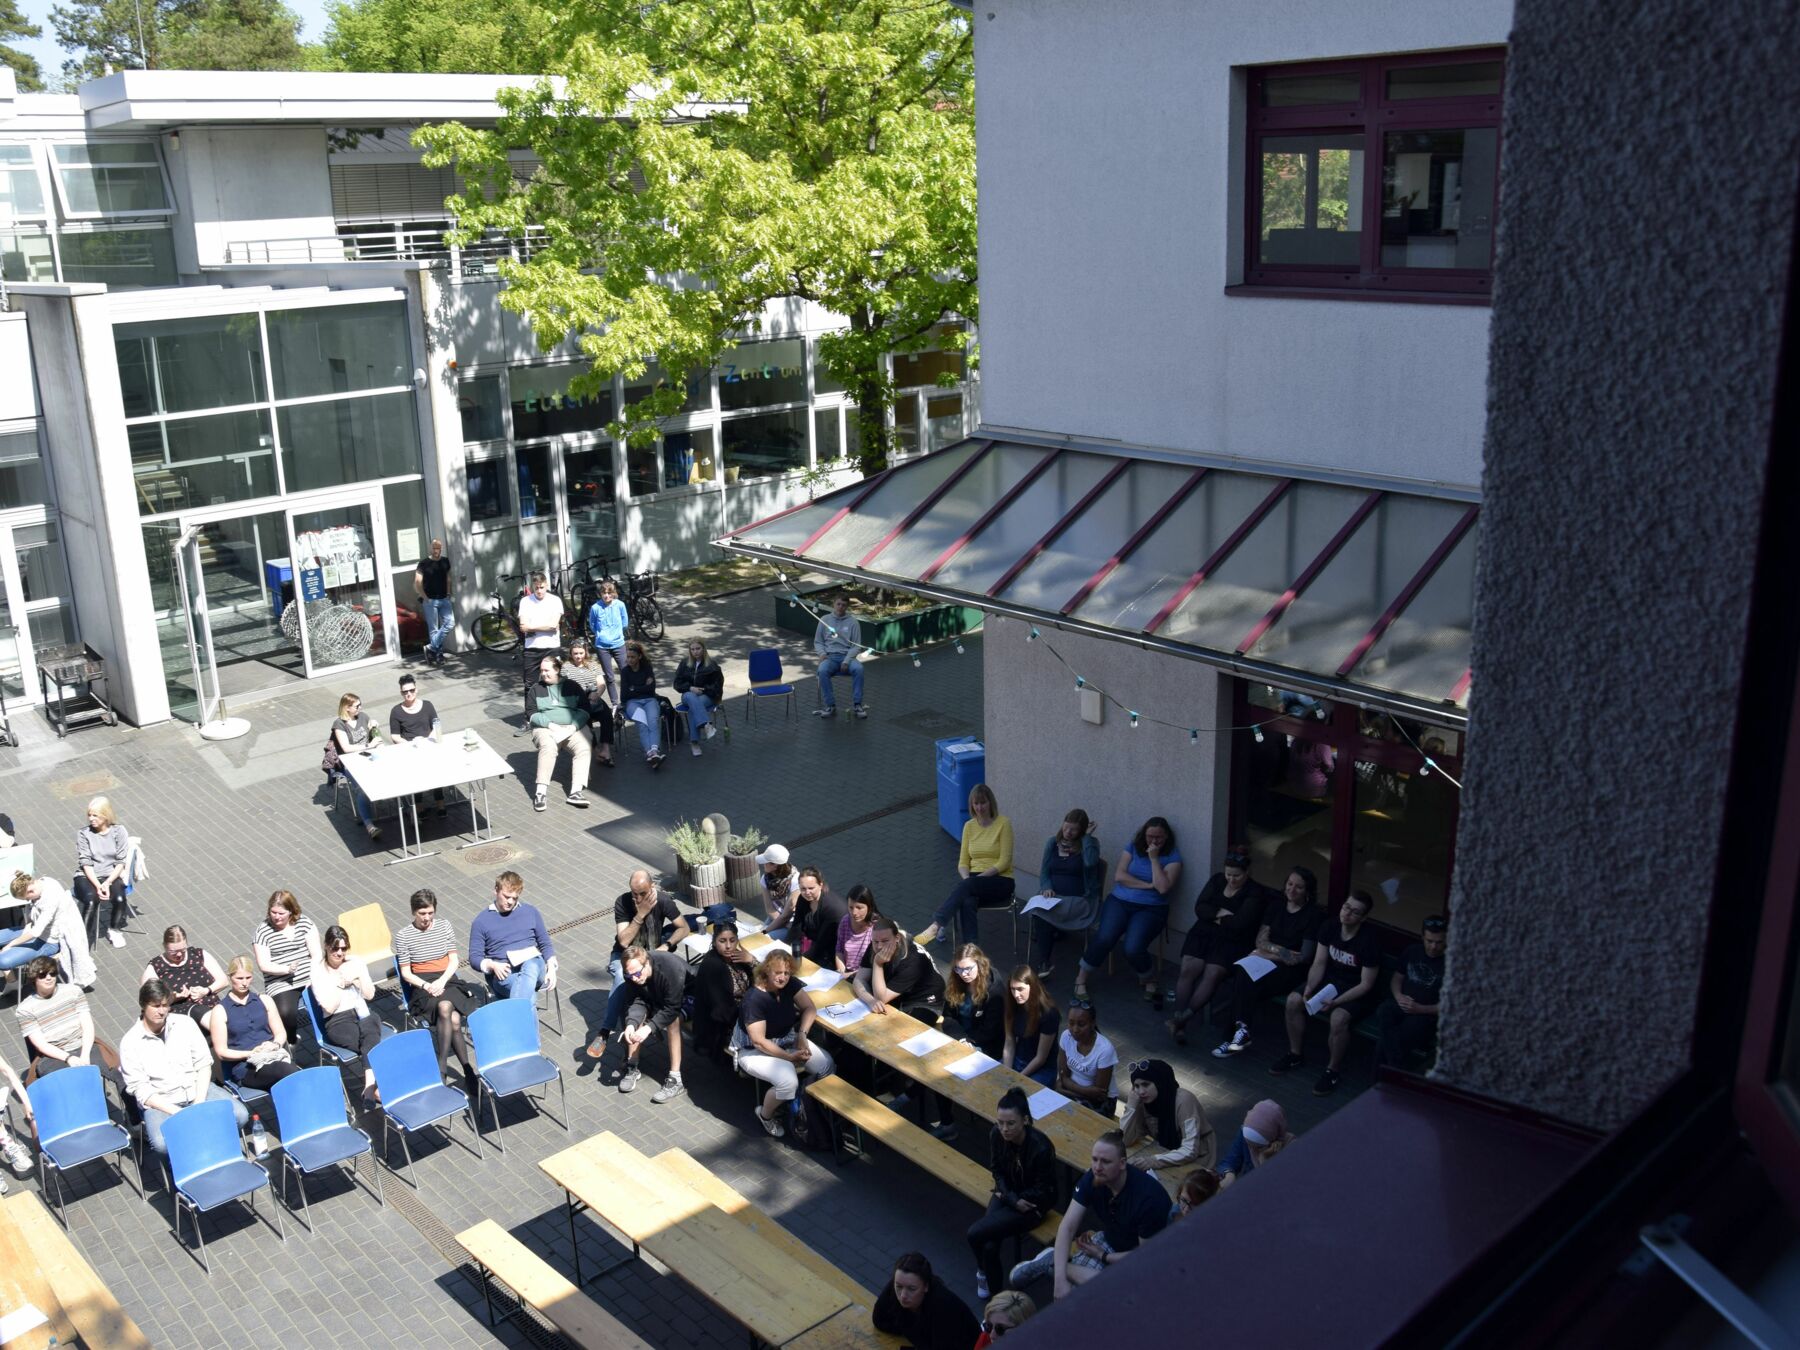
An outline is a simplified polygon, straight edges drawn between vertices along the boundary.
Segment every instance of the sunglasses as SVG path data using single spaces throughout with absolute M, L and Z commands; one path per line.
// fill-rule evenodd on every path
M 1013 1328 L 1006 1324 L 994 1322 L 984 1318 L 980 1324 L 981 1331 L 996 1339 Z
M 1094 1004 L 1091 999 L 1079 997 L 1072 997 L 1069 1001 L 1069 1007 L 1072 1009 L 1080 1009 L 1090 1011 L 1094 1009 Z
M 1133 1062 L 1128 1067 L 1128 1076 L 1133 1079 L 1148 1076 L 1151 1059 L 1146 1058 Z
M 336 954 L 339 953 L 347 953 L 350 949 L 345 945 L 335 945 L 328 949 L 330 953 Z

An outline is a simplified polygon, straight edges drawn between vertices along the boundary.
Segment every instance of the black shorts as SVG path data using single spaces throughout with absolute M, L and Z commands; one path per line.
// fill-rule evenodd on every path
M 1372 989 L 1350 1003 L 1338 1005 L 1342 1010 L 1347 1012 L 1353 1025 L 1374 1013 L 1380 1007 L 1383 1000 L 1378 989 Z M 1320 1014 L 1327 1018 L 1329 1014 Z
M 433 996 L 421 987 L 411 985 L 408 1004 L 411 1014 L 436 1026 L 439 1002 L 448 1001 L 454 1011 L 466 1018 L 475 1010 L 485 1005 L 488 1000 L 487 990 L 483 987 L 454 976 L 447 982 L 442 995 Z
M 1250 953 L 1252 949 L 1250 944 L 1233 936 L 1211 923 L 1197 923 L 1187 934 L 1180 954 L 1182 958 L 1197 958 L 1211 964 L 1230 965 Z

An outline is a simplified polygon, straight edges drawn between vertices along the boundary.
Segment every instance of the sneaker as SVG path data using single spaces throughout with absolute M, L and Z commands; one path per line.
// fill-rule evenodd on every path
M 976 1299 L 978 1303 L 984 1303 L 990 1298 L 990 1288 L 984 1272 L 978 1271 L 976 1277 L 975 1283 Z
M 589 805 L 580 789 L 574 789 L 567 794 L 565 800 L 568 805 L 580 809 L 587 809 Z
M 1014 1289 L 1020 1289 L 1033 1280 L 1049 1277 L 1054 1271 L 1054 1246 L 1045 1248 L 1032 1258 L 1014 1265 L 1009 1273 L 1008 1286 Z
M 698 741 L 690 742 L 690 749 L 692 757 L 701 757 L 703 752 Z
M 8 1139 L 2 1150 L 7 1165 L 18 1174 L 25 1175 L 33 1171 L 33 1159 L 30 1151 L 18 1139 Z
M 756 1116 L 765 1132 L 771 1136 L 777 1138 L 783 1137 L 786 1132 L 785 1125 L 779 1116 L 771 1118 L 763 1115 L 760 1106 L 755 1111 Z
M 865 706 L 861 704 L 856 704 L 853 709 L 853 716 L 857 719 L 862 720 L 866 720 L 869 715 Z
M 1341 1075 L 1339 1071 L 1327 1068 L 1315 1084 L 1313 1090 L 1313 1096 L 1327 1096 L 1335 1092 L 1341 1081 Z
M 587 1057 L 598 1060 L 604 1057 L 609 1043 L 610 1032 L 602 1031 L 592 1038 L 586 1049 Z
M 835 717 L 836 707 L 829 707 L 817 708 L 813 710 L 813 715 L 823 719 L 829 719 Z
M 652 753 L 648 758 L 648 764 L 653 771 L 660 769 L 665 761 L 666 757 L 662 752 L 658 751 Z
M 114 948 L 123 948 L 127 945 L 125 935 L 117 929 L 108 929 L 108 940 Z M 373 839 L 379 837 L 379 831 L 377 827 L 369 826 L 369 837 Z
M 957 1137 L 958 1131 L 954 1122 L 943 1122 L 930 1127 L 929 1133 L 939 1140 L 946 1142 L 953 1142 Z
M 679 1074 L 671 1074 L 664 1082 L 657 1092 L 651 1098 L 652 1104 L 662 1104 L 673 1100 L 685 1092 L 685 1086 Z
M 635 1090 L 641 1078 L 641 1074 L 636 1064 L 628 1062 L 618 1080 L 618 1092 L 623 1093 L 629 1093 Z
M 379 826 L 372 823 L 365 826 L 365 831 L 369 840 L 379 840 L 382 832 Z M 113 944 L 121 947 L 125 945 L 121 936 L 113 932 L 109 932 L 109 939 L 117 939 Z
M 540 788 L 536 793 L 533 800 L 533 810 L 539 812 L 543 812 L 547 810 L 547 790 Z
M 1230 1040 L 1215 1048 L 1212 1054 L 1219 1058 L 1228 1058 L 1239 1053 L 1248 1048 L 1251 1043 L 1251 1038 L 1248 1027 L 1241 1022 L 1236 1025 L 1234 1033 Z
M 711 740 L 717 737 L 718 733 L 718 729 L 714 723 L 708 721 L 703 728 L 703 735 L 705 739 Z
M 911 1100 L 909 1094 L 903 1092 L 891 1099 L 888 1104 L 890 1109 L 897 1114 L 904 1114 L 911 1108 Z
M 1277 1075 L 1284 1074 L 1295 1068 L 1301 1066 L 1304 1061 L 1302 1055 L 1290 1052 L 1282 1056 L 1269 1066 L 1269 1073 Z

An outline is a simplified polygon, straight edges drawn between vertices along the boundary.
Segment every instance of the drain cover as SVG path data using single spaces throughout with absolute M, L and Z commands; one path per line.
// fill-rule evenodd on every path
M 118 781 L 110 774 L 97 774 L 67 780 L 59 786 L 59 795 L 70 797 L 91 797 L 118 787 Z
M 490 866 L 508 861 L 515 856 L 513 850 L 503 844 L 496 844 L 465 850 L 463 856 L 467 861 L 482 866 Z

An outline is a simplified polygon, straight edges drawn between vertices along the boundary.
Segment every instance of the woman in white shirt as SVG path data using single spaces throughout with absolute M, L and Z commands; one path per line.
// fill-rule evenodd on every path
M 1098 1032 L 1096 1010 L 1090 1000 L 1078 997 L 1070 1000 L 1065 1019 L 1065 1027 L 1058 1041 L 1056 1090 L 1110 1118 L 1116 1114 L 1116 1101 L 1112 1084 L 1118 1057 L 1112 1042 Z
M 364 1061 L 363 1098 L 368 1105 L 379 1102 L 373 1073 L 367 1064 L 366 1055 L 381 1040 L 381 1022 L 368 1006 L 376 991 L 365 962 L 349 955 L 349 937 L 344 927 L 333 925 L 324 930 L 323 961 L 312 969 L 309 988 L 322 1018 L 325 1039 L 333 1045 L 352 1052 Z
M 91 989 L 97 975 L 80 909 L 71 894 L 52 877 L 32 877 L 22 871 L 14 875 L 9 888 L 13 898 L 29 901 L 30 908 L 23 928 L 0 931 L 0 972 L 22 967 L 51 944 L 59 948 L 56 954 L 67 981 L 85 990 Z

